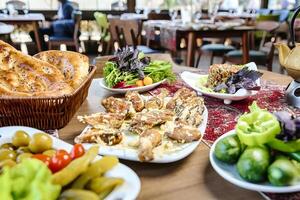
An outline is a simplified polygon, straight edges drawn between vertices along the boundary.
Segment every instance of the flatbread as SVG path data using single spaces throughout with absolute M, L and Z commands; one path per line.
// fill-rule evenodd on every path
M 88 57 L 79 53 L 68 51 L 49 50 L 51 51 L 47 51 L 41 52 L 33 56 L 35 57 L 42 60 L 47 62 L 55 66 L 59 69 L 60 69 L 64 76 L 65 76 L 65 80 L 75 89 L 79 87 L 84 80 L 85 80 L 89 73 L 89 61 Z
M 35 58 L 28 55 L 25 55 L 8 44 L 0 40 L 0 96 L 47 96 L 45 97 L 54 96 L 60 96 L 74 92 L 72 88 L 64 79 L 64 77 L 60 70 L 56 67 L 48 63 Z

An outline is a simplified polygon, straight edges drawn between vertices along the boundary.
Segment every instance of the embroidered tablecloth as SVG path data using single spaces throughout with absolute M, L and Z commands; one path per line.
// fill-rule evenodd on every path
M 272 112 L 276 111 L 285 110 L 295 115 L 300 116 L 300 109 L 293 108 L 286 103 L 285 96 L 285 87 L 280 85 L 275 84 L 270 82 L 262 81 L 262 88 L 256 95 L 241 101 L 231 102 L 233 103 L 229 105 L 225 105 L 222 100 L 217 99 L 210 97 L 204 96 L 206 106 L 208 110 L 208 122 L 207 127 L 205 133 L 204 139 L 207 144 L 211 144 L 219 137 L 225 133 L 231 130 L 235 127 L 237 120 L 243 113 L 249 111 L 248 107 L 253 101 L 257 101 L 258 105 L 262 108 L 265 108 Z M 274 200 L 300 200 L 300 192 L 299 193 L 279 194 L 275 194 L 265 193 L 262 195 L 269 199 Z M 175 93 L 178 89 L 186 85 L 179 81 L 171 85 L 167 84 L 163 84 L 158 88 L 150 92 L 154 94 L 159 92 L 161 88 L 165 88 L 170 91 L 171 95 Z

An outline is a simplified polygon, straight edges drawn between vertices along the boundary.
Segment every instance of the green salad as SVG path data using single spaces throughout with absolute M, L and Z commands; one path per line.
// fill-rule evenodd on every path
M 143 86 L 152 84 L 163 80 L 167 80 L 171 82 L 175 80 L 176 78 L 175 74 L 172 71 L 172 64 L 166 61 L 152 60 L 148 57 L 147 57 L 142 53 L 137 50 L 133 50 L 127 47 L 118 51 L 115 57 L 114 57 L 107 62 L 106 63 L 103 70 L 104 74 L 104 78 L 106 86 L 113 88 L 130 88 Z

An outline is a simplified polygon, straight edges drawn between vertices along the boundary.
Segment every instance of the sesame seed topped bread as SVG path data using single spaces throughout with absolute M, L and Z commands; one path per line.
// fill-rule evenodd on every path
M 64 76 L 66 81 L 75 89 L 79 87 L 84 80 L 85 80 L 89 73 L 89 61 L 88 57 L 79 53 L 68 51 L 49 50 L 51 51 L 46 51 L 38 53 L 39 54 L 34 55 L 34 57 L 40 59 L 49 63 L 55 66 L 62 72 Z
M 213 88 L 222 83 L 226 82 L 227 79 L 234 74 L 239 71 L 242 67 L 241 65 L 220 64 L 215 64 L 211 66 L 210 66 L 208 78 L 207 83 L 207 87 L 209 88 Z
M 64 77 L 62 73 L 54 66 L 46 62 L 37 59 L 27 55 L 25 55 L 8 44 L 0 40 L 0 96 L 62 96 L 60 95 L 70 94 L 73 90 L 68 83 L 64 81 Z

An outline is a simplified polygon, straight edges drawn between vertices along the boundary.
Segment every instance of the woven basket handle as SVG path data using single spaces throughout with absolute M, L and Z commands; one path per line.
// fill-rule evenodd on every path
M 296 46 L 295 43 L 295 31 L 294 27 L 295 25 L 295 21 L 297 17 L 300 12 L 300 6 L 296 8 L 293 15 L 291 20 L 290 23 L 290 28 L 291 44 L 292 46 L 290 47 L 294 48 Z

